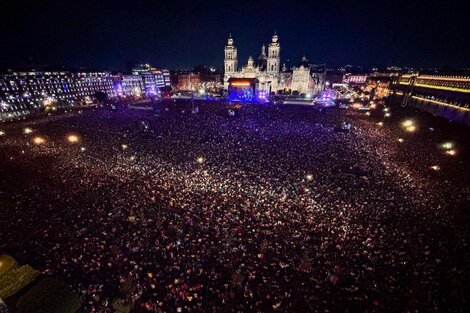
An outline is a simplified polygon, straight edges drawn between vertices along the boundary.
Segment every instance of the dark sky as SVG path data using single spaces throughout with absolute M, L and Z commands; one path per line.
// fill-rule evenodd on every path
M 50 1 L 46 0 L 30 1 L 2 1 L 2 16 L 0 20 L 0 65 L 16 66 L 28 64 L 30 59 L 39 64 L 92 67 L 102 69 L 122 69 L 129 61 L 146 61 L 158 67 L 180 68 L 203 64 L 220 66 L 223 61 L 223 49 L 228 33 L 232 33 L 239 50 L 241 63 L 245 63 L 248 55 L 257 56 L 262 43 L 269 41 L 274 29 L 278 32 L 281 44 L 281 57 L 298 61 L 304 53 L 313 63 L 326 63 L 330 65 L 359 64 L 388 64 L 422 66 L 470 66 L 470 10 L 464 5 L 465 1 L 441 1 L 435 4 L 431 1 L 410 0 L 406 1 L 377 0 L 373 1 L 341 1 L 337 0 L 321 1 L 272 0 L 268 1 L 253 0 L 211 1 L 145 0 L 109 1 Z

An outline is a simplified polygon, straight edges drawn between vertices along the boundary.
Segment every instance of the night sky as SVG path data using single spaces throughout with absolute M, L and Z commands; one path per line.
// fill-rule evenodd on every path
M 179 1 L 175 0 L 82 1 L 2 1 L 2 17 L 0 21 L 0 66 L 22 66 L 30 64 L 53 65 L 63 65 L 69 67 L 85 67 L 111 70 L 124 68 L 128 62 L 148 62 L 158 67 L 175 68 L 188 68 L 198 64 L 221 66 L 223 62 L 223 49 L 228 33 L 232 33 L 239 50 L 239 63 L 244 65 L 249 55 L 258 56 L 262 43 L 270 40 L 272 33 L 276 29 L 280 39 L 282 61 L 288 58 L 296 62 L 305 54 L 312 63 L 334 66 L 349 64 L 371 65 L 380 64 L 407 66 L 437 66 L 470 67 L 470 10 L 463 4 L 467 1 L 441 1 L 435 4 L 431 1 L 363 1 L 297 1 L 293 0 L 275 1 Z

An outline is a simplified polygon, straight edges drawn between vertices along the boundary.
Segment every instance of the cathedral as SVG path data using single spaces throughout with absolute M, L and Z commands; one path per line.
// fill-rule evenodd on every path
M 237 49 L 230 34 L 225 47 L 224 70 L 224 89 L 228 89 L 230 78 L 237 78 L 256 79 L 258 82 L 258 90 L 267 92 L 296 91 L 300 94 L 307 94 L 314 95 L 319 93 L 323 90 L 325 79 L 325 74 L 313 72 L 305 57 L 302 58 L 302 62 L 298 66 L 291 69 L 287 69 L 284 64 L 281 69 L 281 61 L 280 56 L 281 48 L 278 36 L 275 32 L 266 50 L 266 46 L 263 44 L 260 55 L 256 61 L 250 56 L 246 65 L 238 70 L 238 62 Z

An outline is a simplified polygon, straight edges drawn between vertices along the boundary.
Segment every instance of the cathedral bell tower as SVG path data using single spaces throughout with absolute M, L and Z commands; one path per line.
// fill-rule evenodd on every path
M 272 75 L 276 77 L 279 77 L 280 67 L 280 46 L 276 32 L 275 32 L 273 36 L 272 35 L 272 40 L 268 47 L 267 69 L 267 74 Z
M 234 75 L 237 72 L 238 68 L 237 49 L 234 44 L 234 40 L 230 34 L 225 47 L 224 68 L 224 88 L 228 90 L 228 79 Z

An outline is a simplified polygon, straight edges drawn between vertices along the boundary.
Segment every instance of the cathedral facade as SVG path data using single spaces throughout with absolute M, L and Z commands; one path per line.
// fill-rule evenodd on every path
M 225 47 L 224 70 L 224 89 L 228 90 L 229 78 L 249 78 L 258 80 L 258 90 L 269 92 L 292 91 L 296 91 L 300 94 L 304 93 L 313 95 L 322 92 L 324 85 L 324 73 L 313 73 L 305 57 L 302 59 L 302 63 L 298 66 L 288 70 L 284 65 L 281 69 L 281 60 L 280 56 L 281 48 L 278 36 L 275 32 L 266 50 L 266 46 L 263 44 L 260 55 L 256 61 L 250 55 L 247 64 L 238 69 L 238 60 L 237 49 L 230 34 Z

